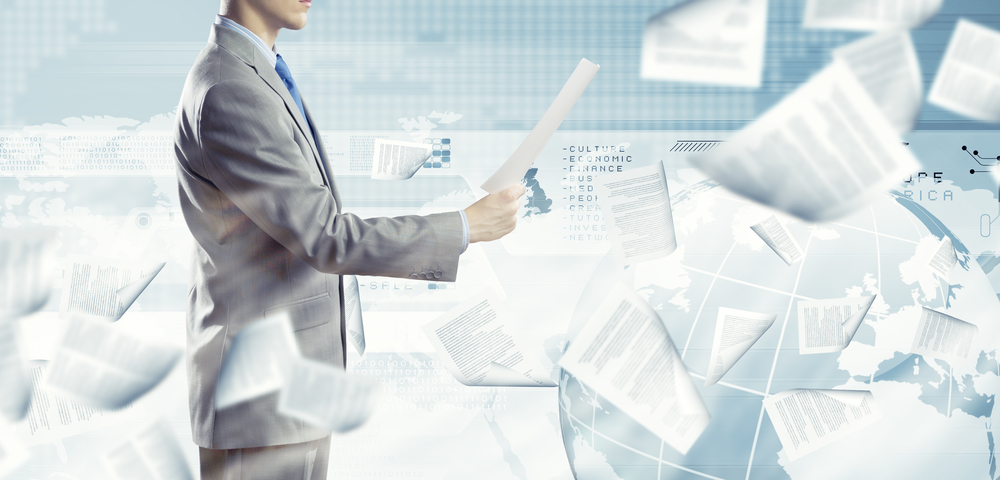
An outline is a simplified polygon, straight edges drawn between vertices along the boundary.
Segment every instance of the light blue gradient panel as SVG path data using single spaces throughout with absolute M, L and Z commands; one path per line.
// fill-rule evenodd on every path
M 470 130 L 531 129 L 582 57 L 603 65 L 601 71 L 561 128 L 582 130 L 737 129 L 768 108 L 828 62 L 831 49 L 861 36 L 857 33 L 801 29 L 802 0 L 770 0 L 763 84 L 758 90 L 639 80 L 639 55 L 644 22 L 652 15 L 682 2 L 673 0 L 552 0 L 546 1 L 456 0 L 371 0 L 363 2 L 315 1 L 305 30 L 281 32 L 278 43 L 321 130 L 382 130 L 398 128 L 398 118 L 417 118 L 434 110 L 456 112 L 465 116 L 454 128 Z M 189 66 L 205 43 L 217 4 L 198 0 L 140 3 L 115 0 L 0 1 L 0 61 L 5 65 L 0 80 L 0 127 L 39 124 L 87 114 L 144 119 L 174 110 Z M 929 87 L 957 18 L 964 17 L 1000 29 L 1000 6 L 993 0 L 948 0 L 938 15 L 913 32 L 926 87 Z M 982 129 L 990 127 L 926 105 L 918 129 Z

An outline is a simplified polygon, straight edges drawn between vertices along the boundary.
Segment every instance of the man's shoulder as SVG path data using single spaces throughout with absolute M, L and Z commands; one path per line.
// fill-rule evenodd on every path
M 237 84 L 245 82 L 256 83 L 264 83 L 256 73 L 255 69 L 224 48 L 216 44 L 210 43 L 201 52 L 190 70 L 186 84 L 185 89 L 191 88 L 206 91 L 219 84 Z

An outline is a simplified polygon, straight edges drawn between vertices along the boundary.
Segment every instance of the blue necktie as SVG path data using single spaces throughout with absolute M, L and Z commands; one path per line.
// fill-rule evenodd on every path
M 301 113 L 304 120 L 306 121 L 307 127 L 311 129 L 308 125 L 308 120 L 306 116 L 304 108 L 299 92 L 288 67 L 279 53 L 276 60 L 275 69 L 277 73 L 282 80 L 296 104 Z

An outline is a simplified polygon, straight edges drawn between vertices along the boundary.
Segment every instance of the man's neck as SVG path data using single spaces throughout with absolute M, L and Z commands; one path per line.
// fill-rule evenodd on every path
M 238 2 L 233 2 L 228 6 L 224 5 L 219 14 L 237 23 L 255 34 L 273 50 L 276 39 L 281 27 L 273 27 L 269 26 L 262 16 L 247 6 L 237 7 Z

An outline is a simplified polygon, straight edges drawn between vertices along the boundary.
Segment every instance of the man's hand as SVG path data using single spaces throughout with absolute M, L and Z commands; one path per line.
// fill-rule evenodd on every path
M 497 193 L 487 195 L 465 209 L 470 231 L 470 243 L 495 240 L 500 238 L 513 230 L 516 225 L 519 200 L 526 190 L 524 186 L 517 184 Z

